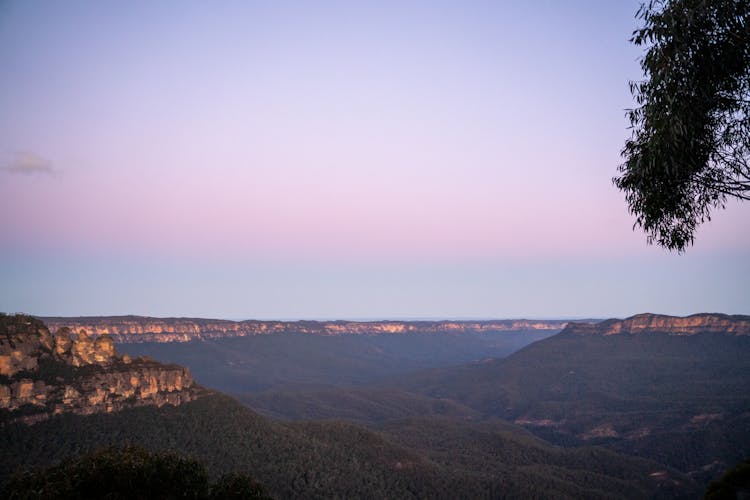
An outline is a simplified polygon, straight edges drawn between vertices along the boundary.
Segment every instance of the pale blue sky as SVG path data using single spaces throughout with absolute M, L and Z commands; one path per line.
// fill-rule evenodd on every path
M 635 23 L 636 1 L 420 2 L 9 2 L 0 2 L 0 69 L 0 310 L 60 315 L 127 314 L 278 318 L 623 316 L 645 311 L 682 314 L 704 311 L 750 313 L 750 206 L 733 203 L 698 232 L 696 245 L 681 257 L 646 245 L 644 235 L 634 231 L 622 196 L 611 183 L 627 133 L 628 79 L 639 78 L 638 50 L 627 42 Z

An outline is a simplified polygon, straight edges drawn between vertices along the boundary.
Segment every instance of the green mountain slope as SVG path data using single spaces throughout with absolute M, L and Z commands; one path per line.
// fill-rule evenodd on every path
M 566 330 L 555 336 L 533 344 L 502 360 L 424 372 L 394 382 L 400 389 L 431 397 L 454 400 L 486 415 L 498 416 L 524 425 L 539 435 L 559 444 L 601 444 L 617 450 L 648 457 L 707 478 L 750 455 L 750 337 L 713 332 L 678 336 L 657 330 L 641 334 L 583 335 Z
M 556 498 L 634 498 L 695 495 L 697 487 L 689 479 L 654 463 L 594 449 L 566 450 L 552 447 L 505 423 L 505 428 L 472 428 L 459 421 L 425 419 L 391 423 L 377 432 L 343 422 L 329 422 L 284 424 L 267 420 L 225 396 L 215 395 L 177 406 L 131 408 L 114 414 L 79 415 L 63 414 L 32 426 L 19 423 L 5 426 L 0 433 L 0 475 L 5 477 L 18 467 L 47 464 L 72 455 L 109 445 L 138 444 L 153 450 L 172 450 L 200 459 L 213 476 L 234 471 L 248 473 L 264 485 L 275 498 L 492 498 L 500 495 L 509 498 L 549 498 L 551 491 Z
M 273 418 L 297 420 L 309 420 L 340 419 L 365 423 L 381 422 L 386 420 L 424 415 L 443 416 L 465 419 L 480 418 L 480 413 L 454 401 L 437 399 L 397 390 L 372 388 L 342 389 L 335 389 L 324 390 L 292 391 L 272 391 L 256 394 L 248 393 L 235 396 L 239 401 L 262 414 Z

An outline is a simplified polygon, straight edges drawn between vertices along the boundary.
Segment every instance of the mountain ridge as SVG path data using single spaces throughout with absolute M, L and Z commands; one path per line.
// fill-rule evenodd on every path
M 73 334 L 64 326 L 54 336 L 37 318 L 0 315 L 0 355 L 5 356 L 0 383 L 33 377 L 32 389 L 38 380 L 56 386 L 39 401 L 44 408 L 34 419 L 18 418 L 0 420 L 0 481 L 17 471 L 51 463 L 95 449 L 125 443 L 157 451 L 172 450 L 201 459 L 211 474 L 250 473 L 279 498 L 542 498 L 552 490 L 556 498 L 641 498 L 655 496 L 662 498 L 691 498 L 700 486 L 680 471 L 653 462 L 591 447 L 571 451 L 549 445 L 510 423 L 497 421 L 474 424 L 462 418 L 414 415 L 384 423 L 376 430 L 341 421 L 281 423 L 266 419 L 226 395 L 207 390 L 193 398 L 171 402 L 169 388 L 144 395 L 126 384 L 132 366 L 149 363 L 162 370 L 170 368 L 145 358 L 129 359 L 116 353 L 111 337 L 104 335 L 93 340 L 84 333 Z M 84 384 L 91 390 L 80 392 L 85 407 L 58 412 L 59 388 Z M 123 396 L 121 389 L 133 390 L 119 406 L 103 404 L 110 395 Z M 174 386 L 177 396 L 201 389 L 190 382 L 188 388 Z M 10 410 L 26 416 L 23 405 Z M 147 399 L 156 394 L 167 397 L 153 401 Z M 6 418 L 7 407 L 0 412 Z
M 681 318 L 644 314 L 622 320 L 608 320 L 596 325 L 569 324 L 562 332 L 529 345 L 507 357 L 486 362 L 431 370 L 393 380 L 391 388 L 455 402 L 486 415 L 497 416 L 523 426 L 549 442 L 565 446 L 592 444 L 665 463 L 702 481 L 715 478 L 716 473 L 745 458 L 750 451 L 750 341 L 746 328 L 749 317 L 712 314 L 700 314 Z
M 630 457 L 594 447 L 571 450 L 548 445 L 509 423 L 489 422 L 476 425 L 451 419 L 420 418 L 391 422 L 379 429 L 370 429 L 343 421 L 284 423 L 266 419 L 225 395 L 215 393 L 176 407 L 135 406 L 113 414 L 59 415 L 31 427 L 17 422 L 0 431 L 0 482 L 15 470 L 55 463 L 78 453 L 103 448 L 123 441 L 158 452 L 169 450 L 202 460 L 212 477 L 231 472 L 247 473 L 260 482 L 276 498 L 405 498 L 465 499 L 474 498 L 547 498 L 552 494 L 558 499 L 663 498 L 696 498 L 701 488 L 686 475 L 653 461 Z M 482 446 L 479 454 L 471 451 L 476 443 Z M 459 449 L 464 442 L 472 449 Z
M 285 333 L 298 333 L 327 336 L 382 334 L 399 335 L 413 333 L 482 333 L 525 330 L 558 331 L 565 327 L 567 320 L 469 320 L 415 321 L 386 320 L 380 321 L 315 321 L 311 320 L 289 321 L 272 321 L 250 320 L 238 321 L 202 318 L 160 318 L 140 316 L 89 316 L 85 317 L 39 317 L 53 331 L 66 326 L 77 332 L 82 329 L 92 336 L 109 335 L 118 343 L 161 342 L 184 342 L 229 337 L 238 337 Z
M 44 420 L 61 413 L 91 414 L 100 412 L 111 413 L 129 407 L 147 405 L 161 406 L 168 404 L 175 406 L 197 398 L 203 389 L 194 384 L 189 369 L 181 366 L 162 364 L 145 357 L 133 358 L 127 354 L 120 355 L 109 335 L 92 339 L 83 331 L 75 334 L 63 326 L 53 335 L 40 320 L 23 315 L 10 316 L 0 315 L 0 425 L 18 420 L 30 424 Z
M 750 336 L 750 316 L 742 315 L 730 315 L 718 313 L 699 313 L 683 317 L 649 313 L 642 313 L 623 319 L 610 319 L 595 323 L 569 322 L 561 333 L 565 334 L 588 335 L 601 335 L 605 336 L 622 334 L 631 335 L 654 333 L 665 333 L 671 335 L 694 335 L 702 333 L 721 333 L 736 336 Z

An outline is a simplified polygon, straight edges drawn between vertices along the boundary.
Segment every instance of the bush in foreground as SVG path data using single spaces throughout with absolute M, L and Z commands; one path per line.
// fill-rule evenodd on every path
M 250 478 L 239 474 L 228 474 L 211 484 L 204 466 L 198 461 L 171 453 L 153 453 L 139 447 L 129 447 L 124 449 L 110 448 L 65 461 L 58 465 L 42 470 L 18 474 L 8 481 L 0 493 L 0 497 L 10 500 L 53 499 L 96 499 L 105 498 L 110 500 L 143 499 L 269 499 L 262 487 Z

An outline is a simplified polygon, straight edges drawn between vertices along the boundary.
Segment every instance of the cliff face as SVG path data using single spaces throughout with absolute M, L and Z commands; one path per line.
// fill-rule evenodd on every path
M 658 333 L 672 335 L 692 335 L 704 333 L 711 334 L 723 334 L 735 336 L 750 336 L 750 316 L 715 314 L 697 314 L 685 317 L 677 317 L 653 314 L 640 314 L 623 320 L 613 319 L 594 324 L 588 323 L 571 323 L 564 329 L 563 334 L 586 335 L 633 335 Z
M 2 316 L 0 318 L 0 422 L 20 420 L 31 423 L 45 419 L 52 415 L 64 412 L 83 414 L 117 411 L 125 407 L 168 404 L 177 405 L 196 398 L 199 392 L 186 368 L 174 365 L 163 365 L 147 358 L 131 359 L 128 355 L 120 356 L 116 351 L 113 339 L 107 335 L 92 339 L 83 331 L 75 335 L 67 328 L 61 328 L 54 336 L 40 320 L 25 316 Z
M 326 336 L 347 335 L 427 333 L 472 333 L 527 330 L 560 330 L 566 325 L 565 321 L 502 320 L 494 321 L 390 321 L 364 322 L 334 321 L 329 322 L 307 321 L 284 322 L 280 321 L 239 321 L 181 318 L 155 318 L 132 316 L 117 317 L 43 318 L 52 330 L 67 327 L 77 331 L 83 329 L 95 335 L 108 335 L 118 343 L 145 342 L 183 342 L 202 339 L 249 336 L 291 332 Z

